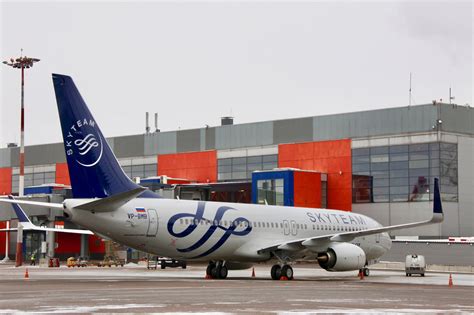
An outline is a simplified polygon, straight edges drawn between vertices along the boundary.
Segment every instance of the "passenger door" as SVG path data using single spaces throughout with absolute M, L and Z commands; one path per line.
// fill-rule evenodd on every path
M 158 229 L 158 218 L 157 213 L 155 209 L 148 209 L 148 213 L 149 221 L 148 229 L 146 235 L 148 237 L 152 237 L 156 236 Z

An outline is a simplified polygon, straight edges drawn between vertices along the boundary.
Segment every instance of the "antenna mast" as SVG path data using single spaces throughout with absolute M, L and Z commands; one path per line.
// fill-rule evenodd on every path
M 410 71 L 409 82 L 409 106 L 411 106 L 412 94 L 412 74 Z

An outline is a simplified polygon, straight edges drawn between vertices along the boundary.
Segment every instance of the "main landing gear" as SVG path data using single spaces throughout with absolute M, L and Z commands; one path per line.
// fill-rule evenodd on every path
M 289 280 L 293 280 L 293 270 L 291 266 L 289 265 L 284 264 L 283 267 L 277 264 L 272 266 L 271 271 L 271 278 L 274 280 L 279 280 L 284 277 Z
M 366 277 L 368 277 L 370 274 L 369 268 L 365 267 L 359 270 L 359 274 L 361 273 Z
M 226 279 L 228 274 L 228 269 L 223 261 L 219 261 L 217 262 L 209 262 L 209 263 L 206 270 L 206 276 L 211 278 L 214 279 Z

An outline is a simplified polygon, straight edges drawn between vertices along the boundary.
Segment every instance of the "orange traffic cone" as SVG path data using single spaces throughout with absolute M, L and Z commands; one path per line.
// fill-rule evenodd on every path
M 452 276 L 450 273 L 449 278 L 448 285 L 449 287 L 453 287 L 453 283 Z
M 284 276 L 281 276 L 280 279 L 281 281 L 285 281 L 289 280 L 288 277 Z
M 255 278 L 256 277 L 255 273 L 255 269 L 253 267 L 252 269 L 252 273 L 251 277 Z
M 364 275 L 363 271 L 359 271 L 359 276 L 360 280 L 363 280 L 364 279 Z
M 29 279 L 29 276 L 28 269 L 26 268 L 24 276 L 25 279 Z

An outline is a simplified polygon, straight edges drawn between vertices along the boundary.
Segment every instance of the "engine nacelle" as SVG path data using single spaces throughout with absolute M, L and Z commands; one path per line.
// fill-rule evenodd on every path
M 335 243 L 330 246 L 327 251 L 328 252 L 318 253 L 318 262 L 320 266 L 324 269 L 328 271 L 345 271 L 358 270 L 364 267 L 366 262 L 366 256 L 364 251 L 359 247 L 355 245 L 348 243 Z

